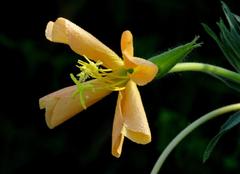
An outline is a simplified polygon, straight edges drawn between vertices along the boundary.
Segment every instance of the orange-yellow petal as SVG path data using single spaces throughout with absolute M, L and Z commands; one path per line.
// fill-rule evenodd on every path
M 55 22 L 50 21 L 47 25 L 45 32 L 45 34 L 48 40 L 55 42 L 64 43 L 69 45 L 72 49 L 74 51 L 79 54 L 83 56 L 83 55 L 95 61 L 101 60 L 99 61 L 103 62 L 103 65 L 108 68 L 115 69 L 121 67 L 123 64 L 122 60 L 109 48 L 92 35 L 83 29 L 66 19 L 62 18 L 58 18 Z
M 73 94 L 77 89 L 77 88 L 74 84 L 74 86 L 67 87 L 52 93 L 39 99 L 40 108 L 42 109 L 46 108 L 45 115 L 46 122 L 49 128 L 53 128 L 64 122 L 83 110 L 84 109 L 80 103 L 79 95 L 74 96 Z M 84 91 L 85 103 L 87 107 L 95 103 L 107 95 L 111 93 L 111 91 L 109 90 L 98 90 L 86 89 L 86 91 Z M 96 87 L 100 85 L 99 81 L 97 80 L 92 80 L 85 83 L 90 83 Z
M 128 55 L 133 56 L 134 52 L 133 43 L 133 37 L 130 31 L 126 30 L 128 31 L 124 31 L 122 34 L 121 41 L 121 48 L 122 52 L 126 52 Z
M 133 73 L 129 74 L 130 79 L 131 79 L 136 83 L 141 86 L 146 84 L 153 80 L 158 71 L 158 67 L 156 65 L 149 61 L 141 58 L 131 56 L 125 52 L 123 52 L 124 58 L 125 67 L 127 68 L 131 68 L 133 69 Z
M 127 84 L 125 89 L 124 90 L 119 92 L 119 93 L 116 110 L 114 119 L 112 137 L 112 154 L 117 157 L 120 157 L 122 149 L 122 147 L 124 136 L 128 138 L 134 142 L 141 144 L 146 144 L 150 142 L 151 140 L 151 135 L 148 123 L 144 109 L 139 92 L 136 85 L 133 81 L 130 80 Z
M 122 147 L 124 140 L 124 136 L 121 132 L 123 125 L 124 122 L 122 112 L 122 101 L 123 97 L 121 92 L 119 92 L 117 102 L 115 113 L 113 124 L 112 137 L 112 155 L 118 158 L 119 157 L 120 157 L 122 151 Z

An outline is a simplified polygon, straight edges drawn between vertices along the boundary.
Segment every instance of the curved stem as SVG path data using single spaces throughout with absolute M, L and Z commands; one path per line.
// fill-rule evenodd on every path
M 159 171 L 164 162 L 170 153 L 185 137 L 195 129 L 201 125 L 209 120 L 226 113 L 238 110 L 240 110 L 240 103 L 236 103 L 238 104 L 234 104 L 222 107 L 213 111 L 209 112 L 208 114 L 204 115 L 195 121 L 180 132 L 168 145 L 164 150 L 158 159 L 153 168 L 151 172 L 151 174 L 157 174 Z
M 203 72 L 211 74 L 214 74 L 228 79 L 237 83 L 240 83 L 240 74 L 237 73 L 220 67 L 208 64 L 202 63 L 189 62 L 185 63 L 179 63 L 174 66 L 169 72 L 170 73 L 186 71 L 196 71 Z

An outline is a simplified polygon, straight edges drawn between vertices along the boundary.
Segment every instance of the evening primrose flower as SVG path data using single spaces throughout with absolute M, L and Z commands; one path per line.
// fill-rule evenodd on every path
M 46 29 L 46 35 L 47 39 L 53 42 L 68 44 L 74 52 L 85 57 L 86 62 L 79 60 L 77 66 L 81 72 L 75 76 L 71 74 L 72 79 L 76 85 L 64 88 L 39 99 L 40 109 L 46 109 L 45 116 L 48 127 L 53 128 L 62 123 L 114 91 L 119 91 L 113 124 L 112 135 L 112 154 L 116 157 L 120 157 L 123 143 L 125 137 L 139 144 L 148 144 L 151 140 L 151 135 L 148 123 L 137 85 L 144 85 L 153 80 L 158 70 L 157 66 L 151 62 L 144 59 L 133 56 L 133 38 L 130 31 L 123 32 L 121 39 L 121 43 L 122 59 L 115 53 L 101 42 L 89 33 L 66 19 L 62 18 L 58 18 L 55 22 L 48 22 Z

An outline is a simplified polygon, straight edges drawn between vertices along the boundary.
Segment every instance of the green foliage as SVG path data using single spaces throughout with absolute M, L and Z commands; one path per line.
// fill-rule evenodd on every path
M 202 24 L 206 32 L 213 38 L 220 48 L 224 55 L 230 63 L 238 72 L 239 74 L 240 70 L 240 17 L 237 15 L 231 12 L 227 5 L 223 2 L 222 3 L 222 8 L 224 12 L 226 18 L 228 22 L 229 28 L 225 25 L 224 21 L 221 18 L 220 20 L 217 24 L 220 30 L 220 35 L 219 37 L 215 34 L 213 30 L 205 24 Z M 240 112 L 236 112 L 238 113 L 233 114 L 222 126 L 218 134 L 215 136 L 213 138 L 209 143 L 203 155 L 203 162 L 204 162 L 208 159 L 212 152 L 214 148 L 220 139 L 226 132 L 234 127 L 238 124 L 240 123 Z M 221 77 L 216 76 L 229 86 L 235 89 L 239 92 L 240 88 L 238 84 Z
M 240 112 L 238 112 L 229 117 L 229 119 L 222 125 L 220 130 L 218 134 L 215 136 L 213 138 L 209 143 L 204 152 L 203 157 L 203 162 L 206 162 L 207 158 L 208 159 L 216 145 L 222 136 L 231 129 L 238 125 L 240 122 Z
M 220 37 L 217 36 L 212 29 L 205 24 L 202 24 L 205 30 L 216 42 L 227 59 L 234 68 L 239 72 L 240 72 L 240 24 L 239 26 L 240 21 L 240 17 L 231 12 L 227 5 L 223 2 L 222 3 L 222 7 L 226 17 L 229 24 L 229 30 L 226 26 L 223 20 L 221 18 L 220 20 L 217 24 L 220 30 Z
M 240 23 L 240 17 L 231 12 L 227 5 L 223 2 L 222 3 L 222 8 L 223 10 L 229 25 L 229 30 L 222 19 L 221 18 L 219 22 L 217 22 L 217 24 L 220 30 L 220 35 L 219 37 L 215 34 L 213 30 L 205 24 L 202 24 L 206 32 L 213 38 L 220 48 L 224 55 L 233 67 L 239 72 L 240 72 Z M 240 87 L 238 83 L 229 80 L 219 76 L 213 75 L 230 87 L 238 91 L 239 92 L 240 91 Z
M 223 82 L 224 84 L 233 89 L 239 92 L 240 92 L 240 82 L 238 81 L 232 80 L 222 77 L 222 76 L 211 73 L 209 73 L 209 74 Z

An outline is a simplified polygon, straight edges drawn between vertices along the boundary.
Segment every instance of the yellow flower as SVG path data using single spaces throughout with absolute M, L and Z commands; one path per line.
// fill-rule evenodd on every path
M 139 58 L 133 56 L 133 39 L 130 31 L 123 32 L 121 40 L 122 59 L 115 53 L 101 42 L 89 33 L 66 19 L 62 18 L 58 18 L 55 22 L 48 22 L 46 30 L 46 35 L 47 39 L 53 42 L 68 44 L 72 50 L 86 58 L 88 62 L 79 61 L 80 66 L 78 66 L 82 72 L 78 74 L 79 80 L 71 74 L 71 77 L 76 84 L 76 85 L 64 88 L 39 99 L 40 109 L 46 109 L 45 117 L 48 127 L 53 128 L 80 112 L 84 109 L 98 101 L 113 91 L 119 91 L 113 124 L 112 137 L 112 154 L 116 157 L 120 157 L 125 136 L 136 143 L 145 144 L 151 142 L 151 135 L 148 123 L 140 95 L 136 85 L 144 85 L 153 80 L 158 70 L 157 66 L 149 61 Z M 95 79 L 84 82 L 89 76 Z M 101 67 L 104 67 L 108 69 L 99 68 Z

